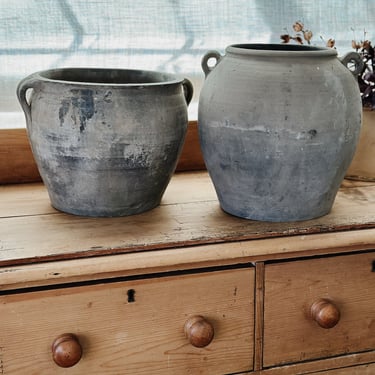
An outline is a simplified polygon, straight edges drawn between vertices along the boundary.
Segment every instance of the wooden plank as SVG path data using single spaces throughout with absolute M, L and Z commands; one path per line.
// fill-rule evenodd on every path
M 347 354 L 375 350 L 375 313 L 374 309 L 375 291 L 375 274 L 373 270 L 373 263 L 375 259 L 375 251 L 367 253 L 350 255 L 343 255 L 327 258 L 317 258 L 270 264 L 265 266 L 264 344 L 263 365 L 267 367 Z M 323 298 L 333 301 L 341 315 L 336 326 L 327 329 L 320 327 L 313 318 L 310 310 L 313 303 Z
M 207 267 L 233 265 L 270 260 L 308 257 L 312 255 L 333 254 L 372 249 L 375 249 L 375 229 L 367 229 L 365 230 L 318 234 L 264 239 L 240 242 L 207 245 L 158 250 L 150 251 L 146 257 L 144 252 L 133 252 L 115 255 L 95 256 L 84 258 L 44 262 L 40 263 L 38 259 L 33 259 L 34 263 L 23 265 L 13 265 L 0 267 L 0 290 L 6 290 L 93 280 L 118 277 L 152 274 L 180 270 L 188 270 Z M 18 263 L 13 260 L 9 264 Z
M 90 218 L 58 213 L 49 214 L 49 202 L 44 192 L 44 198 L 35 199 L 32 188 L 24 198 L 30 200 L 28 210 L 24 209 L 25 203 L 14 199 L 12 204 L 7 203 L 8 194 L 0 195 L 0 265 L 49 259 L 51 260 L 166 248 L 264 238 L 369 228 L 375 228 L 375 186 L 367 186 L 340 190 L 331 213 L 318 219 L 300 222 L 286 223 L 266 223 L 242 219 L 227 214 L 220 209 L 210 180 L 206 172 L 199 172 L 172 179 L 170 188 L 163 200 L 163 205 L 143 214 L 119 218 Z M 36 215 L 32 215 L 33 207 L 40 207 L 35 209 Z M 16 216 L 11 216 L 14 209 Z
M 330 375 L 371 375 L 375 374 L 375 363 L 371 363 L 373 364 L 368 364 L 359 366 L 349 367 L 330 370 L 329 370 L 325 372 L 318 371 L 320 372 L 313 372 L 309 374 L 313 375 L 325 375 L 323 374 Z
M 45 186 L 41 183 L 10 185 L 0 185 L 0 217 L 11 217 L 52 213 L 59 212 L 51 207 Z M 168 186 L 162 200 L 161 205 L 206 201 L 217 201 L 214 187 L 211 180 L 206 172 L 193 172 L 189 173 L 176 173 L 173 177 L 171 182 Z M 339 194 L 344 192 L 346 196 L 354 193 L 360 199 L 368 199 L 371 203 L 374 198 L 364 196 L 360 198 L 361 190 L 351 190 L 359 187 L 366 188 L 375 186 L 375 182 L 371 183 L 358 181 L 345 180 Z
M 58 211 L 51 207 L 47 191 L 45 187 L 42 183 L 28 183 L 30 184 L 4 185 L 0 185 L 0 217 L 10 217 L 38 215 L 52 213 L 58 213 Z M 162 200 L 161 205 L 169 205 L 173 204 L 206 201 L 217 201 L 213 186 L 206 173 L 196 172 L 190 173 L 176 173 L 173 177 L 173 182 L 169 184 Z M 187 192 L 186 189 L 191 183 L 192 179 L 194 180 L 194 187 Z
M 41 183 L 28 183 L 30 184 L 6 185 L 0 185 L 0 218 L 4 217 L 45 214 L 58 212 L 50 206 L 48 195 L 45 186 Z M 168 186 L 162 200 L 161 205 L 206 201 L 217 201 L 214 187 L 211 180 L 206 172 L 183 173 L 176 173 L 173 177 L 171 182 Z M 340 190 L 339 195 L 347 198 L 354 193 L 359 200 L 367 199 L 371 203 L 375 200 L 371 193 L 375 184 L 366 182 L 345 180 L 344 184 Z M 359 190 L 356 188 L 367 188 Z M 369 213 L 371 216 L 371 209 Z
M 300 363 L 271 368 L 260 371 L 251 372 L 252 375 L 298 375 L 303 375 L 307 374 L 312 375 L 366 375 L 374 375 L 375 363 L 369 363 L 375 361 L 375 351 L 365 353 L 351 354 L 327 359 L 323 359 L 309 362 Z
M 95 374 L 117 375 L 125 372 L 131 374 L 176 375 L 233 373 L 252 369 L 253 341 L 253 329 L 254 269 L 240 269 L 124 282 L 0 296 L 0 352 L 4 374 L 22 375 L 29 374 L 47 375 L 70 374 L 74 375 Z M 82 359 L 77 365 L 67 370 L 56 366 L 52 361 L 51 346 L 54 339 L 65 332 L 73 332 L 80 341 L 83 351 Z M 202 315 L 214 327 L 214 338 L 207 347 L 197 348 L 190 344 L 184 334 L 184 325 L 187 319 L 196 315 Z M 130 289 L 134 291 L 134 301 L 128 301 L 127 293 Z
M 256 279 L 255 304 L 255 326 L 254 335 L 255 339 L 254 356 L 254 370 L 258 370 L 262 369 L 263 359 L 263 339 L 264 317 L 264 280 L 265 266 L 264 262 L 256 262 L 256 268 L 255 275 Z
M 190 121 L 184 144 L 179 160 L 176 170 L 177 171 L 205 170 L 206 168 L 202 154 L 199 141 L 198 126 L 197 121 Z
M 345 178 L 342 182 L 341 187 L 343 188 L 347 188 L 365 186 L 371 186 L 375 185 L 375 181 L 365 181 L 349 179 Z
M 40 181 L 40 176 L 35 163 L 31 150 L 26 131 L 26 129 L 8 129 L 6 130 L 1 130 L 0 147 L 0 183 L 29 182 Z
M 7 185 L 0 185 L 0 219 L 6 217 L 13 217 L 29 215 L 39 215 L 57 212 L 56 210 L 51 207 L 47 191 L 45 187 L 42 183 L 27 183 L 29 184 Z

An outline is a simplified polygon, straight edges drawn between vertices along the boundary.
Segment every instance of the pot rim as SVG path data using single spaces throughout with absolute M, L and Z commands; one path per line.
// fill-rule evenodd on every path
M 44 70 L 33 73 L 30 77 L 43 82 L 79 86 L 102 86 L 138 88 L 143 87 L 157 87 L 169 85 L 179 84 L 183 83 L 184 78 L 173 74 L 157 71 L 137 69 L 109 68 L 83 67 L 63 67 L 65 68 L 60 68 Z M 93 80 L 95 79 L 85 79 L 81 80 L 77 79 L 72 79 L 72 74 L 93 74 L 94 72 L 101 74 L 104 79 Z M 132 82 L 123 78 L 130 74 L 134 76 L 138 76 L 139 80 Z M 116 82 L 116 78 L 109 75 L 112 74 L 122 74 L 123 82 L 119 81 Z M 154 77 L 154 79 L 141 79 L 142 75 L 144 77 Z M 64 73 L 67 79 L 63 79 Z
M 336 49 L 325 47 L 305 45 L 288 44 L 282 43 L 278 44 L 266 43 L 250 43 L 248 44 L 244 43 L 242 44 L 235 44 L 231 45 L 226 48 L 226 52 L 229 53 L 242 55 L 263 56 L 285 57 L 292 56 L 293 58 L 298 57 L 337 57 L 337 53 Z

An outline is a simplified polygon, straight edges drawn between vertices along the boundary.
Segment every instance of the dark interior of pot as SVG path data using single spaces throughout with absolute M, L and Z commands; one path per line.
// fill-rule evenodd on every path
M 60 81 L 80 83 L 125 84 L 147 84 L 171 82 L 176 80 L 174 76 L 158 72 L 141 70 L 113 69 L 80 68 L 61 68 L 63 69 L 50 70 L 39 73 L 43 78 Z
M 236 45 L 232 45 L 232 47 L 250 50 L 274 51 L 321 51 L 326 49 L 324 48 L 323 48 L 315 46 L 304 45 L 290 44 L 234 44 Z

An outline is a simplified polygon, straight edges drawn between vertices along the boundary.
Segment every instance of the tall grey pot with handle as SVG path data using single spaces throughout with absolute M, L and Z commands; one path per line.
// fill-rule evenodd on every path
M 359 89 L 355 76 L 361 69 L 361 60 L 358 54 L 352 54 L 340 62 L 335 49 L 285 44 L 241 44 L 227 47 L 224 57 L 218 51 L 210 51 L 202 58 L 202 67 L 206 77 L 199 99 L 198 120 L 200 140 L 203 156 L 223 211 L 243 218 L 265 221 L 295 221 L 312 219 L 329 213 L 340 185 L 354 154 L 361 125 L 362 108 Z M 355 68 L 352 73 L 344 64 Z M 215 65 L 208 63 L 214 59 Z
M 41 176 L 47 188 L 52 205 L 59 210 L 83 216 L 123 216 L 136 214 L 152 209 L 158 205 L 174 171 L 183 145 L 188 123 L 187 106 L 192 98 L 193 88 L 189 80 L 158 72 L 139 70 L 80 68 L 64 68 L 34 73 L 22 80 L 17 87 L 17 95 L 26 117 L 27 130 L 33 153 Z M 26 97 L 29 89 L 32 95 Z

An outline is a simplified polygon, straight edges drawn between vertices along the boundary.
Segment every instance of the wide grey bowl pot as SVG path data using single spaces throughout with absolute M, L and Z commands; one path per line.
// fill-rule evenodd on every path
M 198 121 L 200 140 L 203 156 L 217 193 L 222 209 L 229 213 L 243 218 L 266 221 L 294 221 L 311 219 L 327 214 L 331 209 L 337 192 L 354 154 L 361 125 L 362 111 L 360 93 L 356 79 L 337 57 L 337 52 L 333 49 L 295 45 L 269 44 L 244 44 L 227 47 L 225 55 L 221 56 L 217 51 L 210 51 L 201 59 L 206 78 L 199 99 Z M 216 59 L 216 64 L 213 68 L 208 65 L 208 59 Z
M 20 82 L 17 89 L 18 98 L 25 113 L 28 134 L 33 152 L 39 171 L 48 191 L 52 205 L 59 210 L 74 214 L 88 216 L 121 216 L 137 214 L 157 207 L 173 173 L 182 147 L 188 124 L 187 106 L 192 97 L 193 89 L 189 80 L 158 72 L 120 69 L 64 68 L 34 73 Z M 32 88 L 30 98 L 25 95 Z

